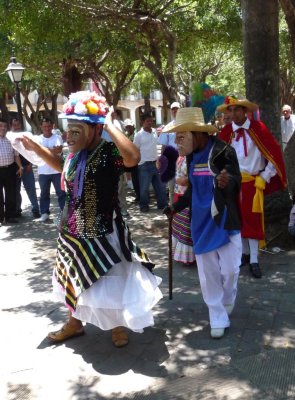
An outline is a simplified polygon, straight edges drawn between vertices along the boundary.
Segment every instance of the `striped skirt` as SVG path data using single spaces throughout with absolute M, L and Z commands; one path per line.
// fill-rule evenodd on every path
M 180 212 L 176 213 L 173 217 L 172 226 L 172 248 L 173 256 L 174 260 L 179 262 L 186 263 L 191 263 L 195 261 L 195 255 L 193 249 L 193 245 L 191 237 L 190 223 L 189 208 L 186 208 Z
M 122 220 L 115 218 L 113 222 L 114 232 L 104 237 L 87 239 L 76 238 L 67 234 L 59 234 L 56 264 L 53 275 L 53 290 L 57 300 L 64 302 L 74 317 L 82 321 L 91 323 L 104 330 L 108 330 L 118 326 L 123 326 L 140 333 L 144 327 L 153 325 L 152 307 L 157 303 L 162 296 L 159 286 L 161 279 L 152 274 L 151 270 L 154 265 L 147 256 L 131 239 L 128 227 Z

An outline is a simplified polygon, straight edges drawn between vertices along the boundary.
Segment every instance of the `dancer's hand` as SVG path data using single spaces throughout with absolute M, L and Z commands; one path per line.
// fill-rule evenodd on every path
M 224 169 L 220 172 L 220 174 L 216 176 L 216 178 L 217 184 L 220 189 L 224 189 L 228 184 L 230 179 L 228 172 Z

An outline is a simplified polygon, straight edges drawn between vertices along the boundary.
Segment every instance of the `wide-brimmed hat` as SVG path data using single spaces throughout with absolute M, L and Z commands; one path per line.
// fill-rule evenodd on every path
M 246 108 L 248 112 L 254 112 L 258 110 L 258 105 L 246 99 L 238 99 L 231 96 L 226 96 L 223 104 L 222 104 L 217 107 L 217 111 L 224 112 L 226 111 L 228 107 L 233 106 L 241 106 Z
M 84 91 L 81 91 L 70 94 L 68 102 L 64 104 L 63 109 L 64 112 L 59 115 L 59 118 L 65 119 L 78 120 L 84 122 L 92 123 L 97 124 L 103 124 L 105 119 L 107 105 L 106 100 L 103 96 L 99 96 L 96 92 Z
M 186 108 L 180 108 L 177 113 L 175 121 L 165 126 L 162 131 L 166 133 L 179 132 L 192 131 L 201 132 L 205 132 L 209 134 L 213 134 L 219 130 L 213 125 L 205 124 L 202 109 L 197 107 L 188 107 Z

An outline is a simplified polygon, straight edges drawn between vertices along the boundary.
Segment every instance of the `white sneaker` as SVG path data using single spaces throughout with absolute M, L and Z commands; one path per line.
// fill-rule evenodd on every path
M 211 337 L 214 338 L 220 338 L 224 336 L 225 328 L 212 328 L 211 331 Z
M 230 316 L 234 308 L 234 304 L 227 304 L 229 305 L 224 305 L 224 307 L 228 315 Z
M 49 219 L 49 214 L 45 213 L 43 213 L 39 219 L 38 220 L 38 221 L 43 222 L 44 222 Z

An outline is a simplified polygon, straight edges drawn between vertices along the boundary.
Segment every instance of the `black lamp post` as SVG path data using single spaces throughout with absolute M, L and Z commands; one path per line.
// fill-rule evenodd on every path
M 22 113 L 21 100 L 19 84 L 21 82 L 24 70 L 25 69 L 22 64 L 17 62 L 15 57 L 11 57 L 10 63 L 9 64 L 5 71 L 9 76 L 12 82 L 15 84 L 16 98 L 17 109 L 18 119 L 20 122 L 22 130 L 24 129 L 23 122 L 23 117 Z

